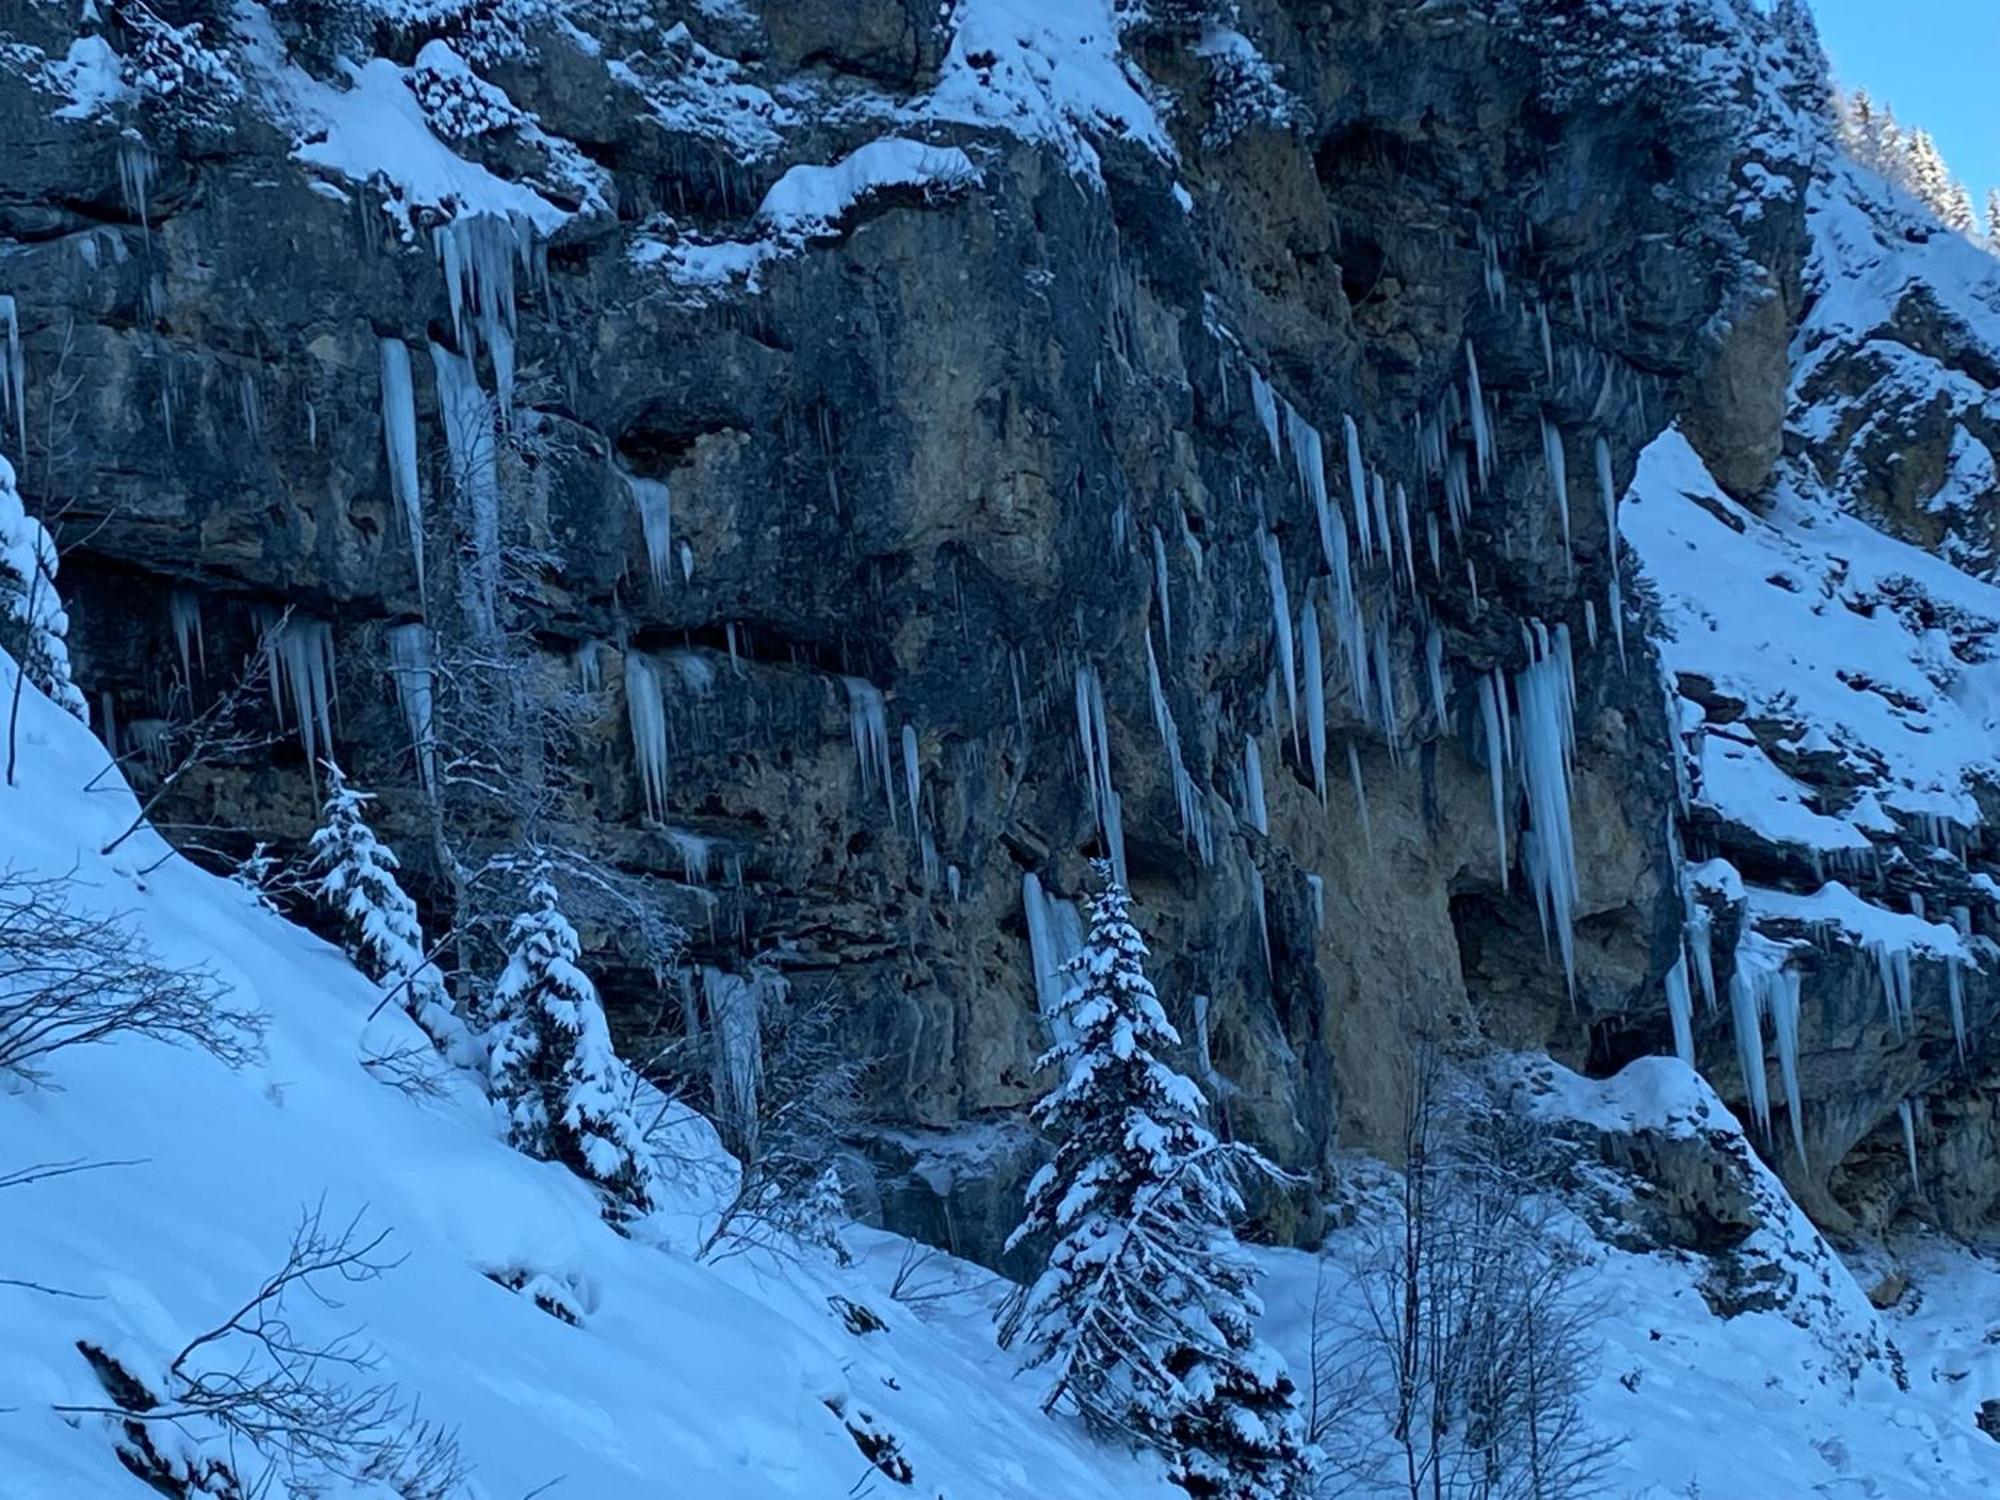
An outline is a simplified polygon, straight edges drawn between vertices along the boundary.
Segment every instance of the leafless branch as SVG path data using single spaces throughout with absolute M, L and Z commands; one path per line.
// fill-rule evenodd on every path
M 62 1048 L 104 1041 L 120 1035 L 140 1035 L 204 1050 L 234 1068 L 259 1057 L 266 1020 L 260 1013 L 231 1005 L 227 988 L 206 968 L 169 966 L 119 917 L 80 914 L 68 902 L 69 881 L 0 869 L 0 1069 L 34 1077 L 47 1058 Z

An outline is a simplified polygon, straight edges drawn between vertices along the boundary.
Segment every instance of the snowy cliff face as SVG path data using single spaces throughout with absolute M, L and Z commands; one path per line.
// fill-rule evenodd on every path
M 1907 1207 L 1970 1231 L 1988 1219 L 2000 1191 L 1991 1163 L 1995 935 L 1991 821 L 1999 776 L 1993 643 L 2000 611 L 1991 558 L 1997 489 L 1991 449 L 2000 372 L 2000 265 L 1868 174 L 1829 154 L 1815 173 L 1806 200 L 1802 312 L 1791 333 L 1784 455 L 1769 483 L 1753 490 L 1727 488 L 1679 431 L 1660 438 L 1643 456 L 1621 523 L 1660 607 L 1661 653 L 1687 757 L 1686 884 L 1694 918 L 1675 994 L 1692 1019 L 1682 1046 L 1729 1089 L 1802 1200 L 1825 1224 L 1879 1226 Z
M 481 917 L 463 872 L 527 835 L 572 850 L 637 891 L 656 922 L 586 915 L 584 937 L 629 1050 L 726 1011 L 745 985 L 842 994 L 853 1053 L 872 1059 L 867 1195 L 889 1221 L 993 1258 L 1029 1159 L 1041 1006 L 1094 851 L 1120 860 L 1164 956 L 1161 988 L 1228 1125 L 1302 1168 L 1395 1138 L 1404 1039 L 1421 1028 L 1468 1028 L 1600 1069 L 1673 1044 L 1664 980 L 1678 946 L 1673 737 L 1614 518 L 1646 446 L 1677 417 L 1725 482 L 1760 489 L 1779 457 L 1787 340 L 1826 268 L 1808 260 L 1811 64 L 1751 3 L 1396 5 L 960 2 L 937 20 L 902 1 L 420 6 L 365 1 L 174 12 L 170 37 L 115 9 L 99 22 L 25 0 L 8 7 L 0 112 L 18 149 L 0 205 L 0 274 L 19 308 L 25 489 L 79 547 L 65 563 L 74 659 L 101 733 L 133 752 L 224 689 L 261 628 L 283 620 L 271 667 L 274 744 L 181 777 L 160 814 L 224 856 L 305 838 L 328 745 L 376 807 L 431 911 Z M 668 921 L 689 941 L 666 995 L 656 977 Z

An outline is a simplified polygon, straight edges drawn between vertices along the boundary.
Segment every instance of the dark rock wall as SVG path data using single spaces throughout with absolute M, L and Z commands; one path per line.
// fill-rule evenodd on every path
M 1129 54 L 1168 98 L 1179 162 L 1109 139 L 1094 182 L 1036 143 L 958 128 L 981 181 L 950 200 L 877 197 L 828 238 L 767 266 L 759 289 L 696 305 L 628 255 L 643 216 L 669 203 L 717 230 L 741 222 L 784 164 L 832 159 L 880 130 L 827 108 L 764 161 L 723 160 L 709 139 L 621 111 L 596 62 L 552 31 L 492 76 L 607 175 L 606 209 L 572 219 L 521 277 L 518 414 L 503 458 L 504 624 L 540 693 L 576 693 L 575 652 L 604 642 L 602 686 L 583 695 L 581 754 L 536 832 L 611 870 L 648 875 L 699 968 L 777 967 L 799 988 L 837 983 L 867 1054 L 884 1213 L 991 1256 L 1010 1195 L 924 1155 L 973 1124 L 1016 1129 L 1042 1043 L 1023 915 L 1022 875 L 1076 896 L 1097 843 L 1073 704 L 1080 665 L 1101 675 L 1130 871 L 1171 1012 L 1191 1039 L 1202 994 L 1227 1126 L 1312 1169 L 1339 1143 L 1387 1150 L 1400 1112 L 1403 1049 L 1418 1029 L 1472 1030 L 1602 1067 L 1667 1045 L 1659 988 L 1679 919 L 1663 835 L 1672 786 L 1659 683 L 1636 601 L 1613 647 L 1610 552 L 1592 457 L 1602 437 L 1621 487 L 1641 446 L 1685 405 L 1742 477 L 1768 469 L 1775 432 L 1758 407 L 1771 372 L 1713 327 L 1783 318 L 1797 262 L 1760 265 L 1726 213 L 1741 123 L 1697 86 L 1593 92 L 1562 86 L 1544 31 L 1455 5 L 1257 3 L 1240 17 L 1292 96 L 1263 113 L 1171 23 L 1131 31 Z M 425 340 L 454 342 L 444 282 L 429 244 L 403 242 L 368 187 L 320 182 L 254 114 L 199 147 L 156 140 L 144 213 L 119 183 L 135 149 L 104 123 L 60 123 L 32 83 L 0 72 L 0 281 L 20 297 L 31 419 L 23 487 L 61 521 L 80 678 L 123 724 L 184 712 L 169 591 L 199 597 L 211 694 L 255 638 L 252 606 L 286 604 L 332 622 L 341 674 L 337 747 L 433 907 L 450 900 L 385 665 L 383 626 L 452 612 L 464 554 Z M 1375 561 L 1360 591 L 1388 630 L 1398 718 L 1388 734 L 1345 695 L 1329 638 L 1327 798 L 1269 703 L 1275 660 L 1260 531 L 1279 537 L 1295 612 L 1320 564 L 1312 512 L 1251 409 L 1252 365 L 1325 434 L 1330 486 L 1342 511 L 1341 414 L 1417 514 L 1415 591 Z M 1481 673 L 1519 671 L 1531 622 L 1566 623 L 1576 640 L 1578 955 L 1573 995 L 1537 916 L 1512 811 L 1502 885 L 1474 689 Z M 765 81 L 909 91 L 934 74 L 944 45 L 920 6 L 771 4 L 758 24 L 657 7 Z M 295 741 L 192 777 L 163 810 L 191 847 L 225 857 L 258 837 L 295 851 L 313 821 L 314 789 Z M 619 645 L 699 663 L 666 697 L 673 739 L 666 824 L 710 841 L 707 879 L 646 809 L 626 727 Z M 1497 416 L 1493 479 L 1434 567 L 1420 519 L 1445 505 L 1411 434 L 1442 413 L 1448 447 L 1468 452 L 1467 343 Z M 427 513 L 428 599 L 420 591 L 383 457 L 376 344 L 389 335 L 412 347 Z M 621 1028 L 638 1037 L 665 1006 L 629 933 L 602 922 L 587 935 Z M 622 470 L 667 482 L 693 574 L 655 585 Z M 1206 863 L 1186 838 L 1148 684 L 1147 635 L 1215 850 Z M 885 693 L 893 785 L 862 785 L 843 674 Z M 915 731 L 932 875 L 910 830 L 900 748 L 903 725 Z M 491 851 L 516 833 L 501 800 L 451 832 L 461 855 Z M 1261 746 L 1270 833 L 1250 828 L 1241 772 L 1246 738 Z M 1571 543 L 1566 549 L 1543 453 L 1546 419 L 1567 454 Z M 1423 652 L 1433 625 L 1442 639 L 1448 713 L 1431 713 Z M 1010 1179 L 1029 1157 L 1010 1138 L 969 1158 Z M 0 12 L 59 54 L 48 12 L 15 4 Z M 1163 538 L 1168 600 L 1156 598 L 1153 531 Z M 1365 786 L 1366 826 L 1345 765 L 1351 743 Z

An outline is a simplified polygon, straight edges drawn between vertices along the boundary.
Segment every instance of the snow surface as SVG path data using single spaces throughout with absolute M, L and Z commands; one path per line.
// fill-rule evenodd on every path
M 1620 528 L 1660 601 L 1663 661 L 1669 672 L 1702 678 L 1744 701 L 1748 712 L 1810 728 L 1890 810 L 1972 826 L 1979 818 L 1970 783 L 2000 769 L 2000 664 L 1981 659 L 2000 624 L 2000 591 L 1786 483 L 1761 516 L 1726 496 L 1677 428 L 1647 447 L 1620 512 Z M 1760 767 L 1740 743 L 1702 758 L 1722 773 L 1698 795 L 1727 817 L 1780 839 L 1820 849 L 1852 848 L 1865 841 L 1852 807 L 1841 816 L 1810 816 L 1767 759 Z M 1960 622 L 1952 631 L 1928 622 L 1941 616 Z
M 698 1173 L 675 1202 L 622 1238 L 603 1223 L 595 1197 L 562 1167 L 527 1160 L 504 1145 L 497 1113 L 465 1078 L 423 1103 L 371 1079 L 359 1049 L 422 1040 L 397 1006 L 369 1021 L 381 994 L 334 949 L 263 909 L 250 892 L 189 865 L 148 831 L 105 859 L 95 851 L 134 815 L 134 800 L 112 774 L 96 793 L 81 790 L 106 759 L 94 737 L 31 689 L 26 696 L 21 785 L 0 790 L 0 865 L 67 878 L 78 906 L 126 916 L 168 961 L 207 965 L 242 1003 L 269 1015 L 266 1060 L 238 1074 L 197 1053 L 126 1040 L 59 1054 L 50 1088 L 0 1085 L 0 1174 L 43 1162 L 129 1162 L 6 1191 L 0 1276 L 38 1282 L 89 1301 L 0 1285 L 7 1335 L 0 1348 L 0 1441 L 8 1495 L 82 1497 L 132 1494 L 103 1418 L 66 1422 L 49 1407 L 105 1401 L 74 1341 L 96 1340 L 148 1370 L 231 1311 L 281 1260 L 300 1207 L 324 1200 L 329 1219 L 361 1212 L 403 1261 L 379 1281 L 339 1287 L 341 1307 L 289 1306 L 306 1335 L 362 1328 L 391 1378 L 431 1416 L 457 1427 L 476 1468 L 474 1495 L 511 1499 L 552 1480 L 551 1496 L 701 1495 L 706 1500 L 840 1496 L 871 1472 L 827 1400 L 868 1412 L 898 1439 L 925 1496 L 1172 1496 L 1150 1465 L 1098 1447 L 1036 1410 L 1037 1382 L 1016 1379 L 992 1341 L 993 1278 L 940 1257 L 937 1274 L 967 1290 L 921 1315 L 886 1296 L 903 1244 L 857 1228 L 855 1268 L 743 1256 L 704 1266 L 685 1254 L 709 1198 Z M 552 1278 L 584 1309 L 573 1328 L 487 1278 L 487 1271 Z M 867 1304 L 889 1327 L 861 1337 L 847 1332 L 831 1296 Z M 705 1127 L 689 1121 L 674 1149 L 726 1167 Z M 0 685 L 12 690 L 13 665 L 0 657 Z

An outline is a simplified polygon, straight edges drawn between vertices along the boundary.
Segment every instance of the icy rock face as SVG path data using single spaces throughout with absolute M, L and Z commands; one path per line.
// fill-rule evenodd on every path
M 491 627 L 527 654 L 521 682 L 548 699 L 580 690 L 590 730 L 552 818 L 562 838 L 609 865 L 656 876 L 695 963 L 741 971 L 754 953 L 792 971 L 795 991 L 838 977 L 871 1084 L 882 1202 L 900 1223 L 939 1216 L 913 1208 L 912 1142 L 1019 1118 L 1043 1044 L 1023 876 L 1068 901 L 1085 890 L 1108 792 L 1173 1019 L 1207 1039 L 1229 1128 L 1312 1168 L 1337 1144 L 1379 1146 L 1400 1116 L 1403 1039 L 1434 1013 L 1584 1062 L 1593 1028 L 1615 1050 L 1669 1043 L 1661 989 L 1680 921 L 1662 813 L 1674 798 L 1655 663 L 1625 624 L 1599 492 L 1599 445 L 1617 489 L 1715 356 L 1702 331 L 1771 274 L 1750 253 L 1799 215 L 1776 193 L 1748 227 L 1731 172 L 1757 134 L 1760 171 L 1790 181 L 1746 79 L 1765 42 L 1746 2 L 1701 66 L 1621 71 L 1617 90 L 1590 90 L 1592 34 L 1552 46 L 1542 2 L 1498 7 L 1248 7 L 1230 26 L 1198 7 L 1154 5 L 1144 19 L 1106 0 L 571 8 L 548 24 L 454 39 L 486 88 L 447 113 L 390 57 L 345 80 L 256 22 L 236 57 L 251 87 L 197 136 L 59 65 L 74 37 L 47 9 L 0 66 L 0 126 L 16 144 L 1 228 L 5 288 L 17 298 L 31 432 L 53 390 L 91 390 L 90 438 L 23 470 L 69 503 L 85 548 L 64 562 L 79 680 L 126 721 L 161 716 L 179 675 L 169 598 L 192 590 L 204 603 L 206 660 L 220 677 L 249 645 L 252 610 L 290 603 L 331 625 L 345 692 L 331 730 L 344 768 L 379 791 L 381 824 L 422 902 L 444 897 L 408 722 L 388 688 L 384 629 L 424 619 L 445 659 Z M 1565 876 L 1572 987 L 1523 863 L 1532 819 L 1519 756 L 1482 738 L 1482 681 L 1504 736 L 1539 623 L 1572 640 Z M 295 842 L 311 827 L 312 787 L 293 747 L 178 782 L 163 817 Z M 461 343 L 435 227 L 459 214 L 508 225 L 507 267 Z M 660 1005 L 647 955 L 584 932 L 614 1027 L 649 1025 Z M 1308 603 L 1323 646 L 1317 728 L 1294 732 L 1278 661 Z M 901 778 L 857 755 L 856 702 L 922 744 L 918 828 Z M 422 473 L 410 486 L 399 388 L 386 442 L 380 341 L 433 357 L 412 359 L 410 405 Z M 662 580 L 630 483 L 671 492 L 674 569 Z M 954 1179 L 952 1202 L 1006 1206 L 1030 1152 L 988 1152 L 997 1187 Z M 1102 692 L 1103 766 L 1085 766 L 1075 685 L 1087 675 Z M 1615 39 L 1621 57 L 1672 56 L 1674 7 Z M 615 650 L 649 664 L 637 742 Z M 462 858 L 510 835 L 486 823 L 451 830 Z M 810 231 L 778 210 L 812 187 Z M 241 128 L 277 98 L 287 129 Z M 964 1244 L 997 1244 L 995 1226 L 962 1226 Z
M 1993 466 L 1995 391 L 2000 389 L 2000 261 L 1940 227 L 1919 207 L 1828 151 L 1807 182 L 1797 247 L 1802 309 L 1789 324 L 1784 457 L 1748 487 L 1733 481 L 1696 425 L 1669 432 L 1647 449 L 1620 516 L 1645 588 L 1659 599 L 1660 648 L 1689 791 L 1681 835 L 1692 858 L 1688 891 L 1714 936 L 1719 984 L 1739 1003 L 1691 1015 L 1696 1058 L 1748 1120 L 1796 1197 L 1829 1227 L 1877 1227 L 1906 1208 L 1970 1231 L 2000 1202 L 1985 1089 L 2000 1051 L 2000 954 L 1990 827 L 2000 779 L 1992 639 L 2000 618 L 1992 542 L 2000 490 Z

